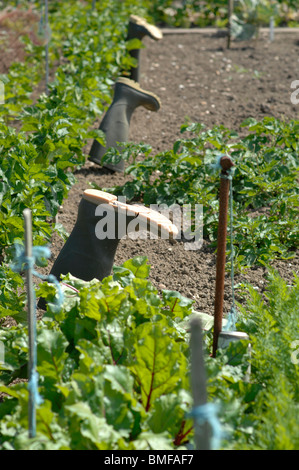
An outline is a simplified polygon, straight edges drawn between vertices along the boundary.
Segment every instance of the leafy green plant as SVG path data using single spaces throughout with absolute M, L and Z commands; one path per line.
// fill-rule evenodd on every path
M 37 407 L 37 433 L 35 438 L 28 439 L 28 387 L 26 381 L 15 380 L 26 376 L 28 353 L 27 326 L 18 326 L 0 329 L 0 340 L 5 346 L 5 354 L 0 373 L 2 400 L 0 404 L 0 449 L 127 450 L 153 450 L 182 449 L 193 444 L 193 422 L 187 417 L 192 407 L 189 380 L 190 360 L 188 327 L 193 303 L 176 292 L 164 291 L 159 295 L 155 287 L 148 281 L 149 267 L 145 257 L 136 257 L 115 268 L 113 275 L 101 281 L 84 282 L 69 275 L 64 277 L 63 284 L 65 299 L 62 310 L 55 314 L 49 308 L 37 327 L 37 368 L 39 375 L 39 392 L 44 402 Z M 239 307 L 238 328 L 249 334 L 251 347 L 250 351 L 246 341 L 231 344 L 226 350 L 219 349 L 216 358 L 211 358 L 212 328 L 206 331 L 204 337 L 205 362 L 208 380 L 207 388 L 209 400 L 218 405 L 218 414 L 222 430 L 221 449 L 295 449 L 298 445 L 298 423 L 295 418 L 298 411 L 298 361 L 292 359 L 292 345 L 297 339 L 299 283 L 297 277 L 290 287 L 276 274 L 270 276 L 265 302 L 252 286 L 247 287 L 247 304 Z M 44 283 L 37 292 L 51 301 L 55 292 L 54 286 Z M 248 366 L 252 371 L 248 379 Z
M 101 132 L 88 130 L 94 118 L 104 111 L 111 98 L 110 87 L 117 73 L 133 65 L 127 51 L 134 45 L 125 43 L 125 27 L 129 12 L 146 12 L 147 2 L 107 2 L 96 2 L 96 11 L 91 11 L 91 2 L 73 2 L 71 6 L 51 1 L 53 28 L 51 59 L 64 57 L 46 96 L 42 94 L 33 106 L 31 99 L 32 84 L 36 82 L 43 52 L 26 43 L 32 67 L 15 65 L 4 79 L 9 99 L 1 109 L 0 139 L 1 157 L 0 192 L 2 210 L 1 219 L 0 316 L 10 315 L 18 322 L 17 326 L 0 328 L 0 345 L 4 344 L 4 363 L 0 363 L 0 449 L 183 449 L 193 444 L 193 422 L 187 417 L 192 405 L 189 382 L 188 320 L 193 311 L 192 302 L 177 292 L 163 291 L 161 296 L 148 280 L 149 268 L 144 258 L 138 257 L 114 268 L 113 276 L 103 280 L 86 283 L 68 276 L 64 280 L 65 302 L 59 314 L 49 310 L 38 323 L 37 338 L 39 384 L 43 402 L 37 409 L 37 437 L 28 439 L 28 386 L 27 382 L 28 344 L 23 277 L 9 269 L 13 243 L 24 238 L 22 211 L 27 206 L 33 210 L 33 235 L 35 244 L 45 244 L 55 229 L 61 232 L 61 228 L 53 223 L 53 218 L 74 181 L 72 170 L 84 162 L 83 146 L 89 138 L 103 139 Z M 234 176 L 235 244 L 239 266 L 272 261 L 273 255 L 290 256 L 297 243 L 298 120 L 285 123 L 267 117 L 261 122 L 247 119 L 249 134 L 242 139 L 224 126 L 206 130 L 199 124 L 185 124 L 182 129 L 185 138 L 178 140 L 170 151 L 153 157 L 148 146 L 128 145 L 124 157 L 133 161 L 127 171 L 135 178 L 114 192 L 147 203 L 200 203 L 204 204 L 205 234 L 213 241 L 216 237 L 218 210 L 218 176 L 213 167 L 219 153 L 230 152 L 236 164 Z M 210 357 L 212 337 L 210 328 L 204 335 L 209 399 L 219 404 L 219 416 L 224 432 L 222 447 L 232 449 L 298 449 L 298 363 L 294 358 L 292 346 L 297 342 L 299 280 L 289 287 L 274 273 L 270 279 L 265 301 L 249 286 L 249 301 L 240 310 L 238 327 L 250 335 L 251 355 L 246 342 L 232 345 L 214 358 Z M 56 293 L 53 285 L 43 284 L 37 292 L 50 302 Z M 17 132 L 6 125 L 11 118 L 20 120 L 21 131 Z M 117 151 L 104 158 L 119 159 Z M 246 376 L 248 365 L 252 368 L 249 382 Z M 14 77 L 20 84 L 14 91 Z M 145 155 L 140 162 L 139 151 Z
M 252 286 L 248 287 L 250 296 L 246 306 L 241 307 L 242 317 L 239 327 L 250 335 L 252 350 L 251 366 L 252 370 L 252 380 L 259 389 L 254 401 L 249 404 L 248 409 L 251 414 L 251 421 L 254 431 L 248 433 L 244 445 L 252 448 L 290 450 L 298 448 L 299 427 L 297 418 L 299 403 L 299 394 L 298 379 L 299 371 L 298 360 L 292 357 L 294 344 L 298 344 L 298 302 L 299 288 L 298 277 L 295 276 L 293 284 L 289 285 L 276 273 L 270 270 L 265 301 Z
M 23 133 L 17 133 L 12 129 L 0 124 L 1 166 L 0 172 L 1 178 L 0 188 L 1 212 L 0 216 L 2 228 L 0 238 L 0 254 L 3 265 L 1 280 L 0 316 L 13 315 L 19 316 L 18 308 L 20 300 L 16 301 L 17 295 L 12 294 L 14 288 L 15 292 L 23 287 L 23 281 L 21 277 L 11 276 L 9 265 L 14 254 L 13 245 L 17 242 L 21 243 L 24 238 L 24 228 L 23 211 L 28 207 L 32 210 L 33 224 L 33 239 L 35 244 L 42 245 L 50 241 L 53 231 L 57 231 L 60 235 L 65 236 L 65 231 L 60 224 L 55 223 L 55 217 L 62 202 L 75 181 L 71 169 L 79 165 L 80 159 L 84 161 L 83 156 L 80 152 L 79 133 L 72 136 L 73 124 L 60 118 L 55 120 L 53 112 L 51 121 L 48 116 L 47 125 L 43 124 L 43 114 L 35 123 L 32 114 L 28 111 L 31 129 L 35 124 L 40 130 L 27 136 Z M 11 289 L 8 288 L 9 279 L 18 279 L 18 283 L 11 282 Z M 3 274 L 7 272 L 8 280 Z M 85 144 L 81 140 L 81 148 Z M 61 132 L 62 128 L 64 132 L 64 137 Z
M 85 162 L 84 147 L 89 139 L 96 139 L 104 144 L 102 131 L 92 129 L 95 118 L 102 114 L 111 101 L 113 83 L 120 70 L 124 71 L 135 64 L 129 53 L 130 47 L 141 47 L 126 41 L 126 28 L 130 12 L 139 7 L 137 2 L 112 2 L 97 3 L 97 9 L 93 12 L 90 5 L 77 0 L 70 6 L 59 2 L 51 3 L 50 19 L 52 33 L 49 47 L 50 65 L 55 71 L 55 76 L 48 87 L 48 94 L 42 93 L 33 103 L 31 94 L 41 77 L 41 71 L 45 69 L 44 47 L 34 44 L 27 38 L 23 38 L 26 48 L 26 58 L 24 63 L 12 64 L 8 73 L 1 77 L 5 85 L 5 102 L 0 107 L 0 142 L 1 156 L 0 175 L 1 225 L 3 229 L 0 236 L 0 261 L 4 263 L 1 279 L 0 317 L 14 313 L 14 319 L 21 318 L 16 292 L 23 289 L 23 279 L 18 276 L 18 283 L 13 282 L 13 289 L 8 288 L 9 281 L 4 274 L 10 275 L 9 263 L 12 258 L 12 244 L 24 238 L 23 211 L 27 206 L 31 209 L 33 217 L 33 239 L 35 244 L 43 245 L 49 241 L 54 230 L 65 236 L 62 226 L 53 222 L 59 208 L 75 181 L 73 171 Z M 42 5 L 35 1 L 31 6 L 40 14 Z M 13 121 L 18 123 L 19 132 L 6 124 Z M 54 65 L 59 58 L 59 67 Z
M 155 204 L 203 204 L 204 236 L 212 242 L 216 241 L 218 226 L 218 205 L 219 173 L 214 169 L 219 155 L 229 153 L 235 164 L 235 170 L 233 176 L 234 228 L 234 241 L 237 267 L 251 266 L 257 263 L 267 263 L 276 257 L 291 258 L 298 244 L 298 219 L 297 215 L 298 203 L 298 138 L 299 126 L 298 121 L 284 122 L 268 117 L 259 122 L 253 119 L 248 119 L 243 123 L 243 127 L 248 127 L 248 134 L 241 138 L 235 132 L 218 125 L 208 131 L 199 123 L 186 124 L 181 127 L 182 134 L 188 133 L 188 137 L 175 142 L 171 150 L 152 156 L 150 147 L 128 144 L 121 157 L 129 161 L 126 173 L 133 177 L 121 187 L 108 188 L 116 194 L 125 196 L 129 200 L 142 200 L 146 205 Z M 106 160 L 116 161 L 121 155 L 114 149 L 103 158 Z M 136 158 L 141 153 L 144 158 Z
M 0 440 L 2 448 L 37 448 L 62 449 L 128 449 L 173 448 L 173 439 L 178 447 L 192 432 L 192 422 L 183 415 L 192 403 L 188 389 L 187 346 L 183 339 L 180 323 L 191 311 L 191 302 L 184 302 L 184 298 L 177 293 L 175 297 L 165 294 L 165 301 L 159 297 L 156 290 L 147 279 L 149 268 L 145 258 L 138 257 L 115 269 L 115 274 L 102 282 L 94 281 L 88 283 L 69 277 L 64 282 L 73 289 L 66 288 L 66 300 L 61 314 L 53 314 L 49 309 L 38 326 L 37 337 L 38 370 L 40 377 L 40 392 L 44 400 L 37 410 L 37 438 L 31 442 L 26 438 L 28 390 L 25 383 L 1 387 L 2 392 L 8 393 L 12 398 L 0 406 L 1 423 Z M 22 326 L 1 330 L 1 339 L 5 344 L 5 364 L 2 368 L 1 380 L 8 384 L 26 365 L 28 352 L 26 341 L 27 329 Z M 46 284 L 38 291 L 50 299 L 54 288 Z M 6 412 L 8 408 L 20 418 L 13 424 Z M 174 306 L 180 306 L 180 318 L 176 318 Z M 14 434 L 13 440 L 8 436 Z

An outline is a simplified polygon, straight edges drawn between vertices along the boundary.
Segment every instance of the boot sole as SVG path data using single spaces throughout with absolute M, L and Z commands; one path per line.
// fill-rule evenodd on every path
M 159 40 L 163 38 L 163 34 L 162 34 L 161 30 L 154 25 L 149 24 L 146 20 L 136 15 L 131 15 L 130 18 L 130 22 L 144 28 L 148 33 L 151 38 L 155 40 Z
M 131 217 L 137 217 L 141 225 L 140 230 L 145 230 L 149 231 L 151 229 L 160 236 L 164 237 L 175 238 L 178 234 L 178 229 L 167 217 L 152 209 L 139 205 L 131 205 L 118 201 L 116 196 L 99 190 L 89 189 L 84 191 L 82 198 L 96 205 L 105 204 L 111 207 L 111 210 L 115 211 L 118 213 L 126 214 Z M 153 229 L 158 228 L 158 233 Z
M 126 77 L 119 77 L 116 82 L 116 83 L 120 83 L 134 89 L 135 90 L 154 99 L 156 102 L 156 106 L 152 103 L 146 103 L 142 105 L 142 106 L 151 111 L 158 111 L 161 107 L 161 102 L 158 96 L 151 92 L 144 90 L 140 87 L 139 83 L 133 80 Z

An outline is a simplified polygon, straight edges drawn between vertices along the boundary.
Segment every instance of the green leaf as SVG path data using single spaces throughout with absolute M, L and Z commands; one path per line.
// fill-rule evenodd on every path
M 131 285 L 132 281 L 135 277 L 132 271 L 129 269 L 122 266 L 113 266 L 113 278 L 114 280 L 119 282 L 122 286 L 123 287 L 130 285 Z
M 138 414 L 140 414 L 141 409 L 134 397 L 133 389 L 134 379 L 130 372 L 126 367 L 120 366 L 111 366 L 107 365 L 103 375 L 104 381 L 104 391 L 105 395 L 104 399 L 105 415 L 107 422 L 120 432 L 122 436 L 129 437 L 130 434 L 134 426 L 137 411 L 139 410 Z
M 168 437 L 166 433 L 156 434 L 146 431 L 141 434 L 135 442 L 134 440 L 134 446 L 136 450 L 153 450 L 157 451 L 161 450 L 162 451 L 173 450 L 173 445 L 170 438 Z
M 60 331 L 50 330 L 46 328 L 42 328 L 38 329 L 37 342 L 38 373 L 46 378 L 59 383 L 61 382 L 61 377 L 67 355 L 65 350 L 68 344 L 64 336 Z
M 123 263 L 123 267 L 128 269 L 133 273 L 135 277 L 139 278 L 144 279 L 148 277 L 150 271 L 150 267 L 147 263 L 148 259 L 144 256 L 137 256 L 130 260 L 129 260 Z
M 80 290 L 80 309 L 83 315 L 96 320 L 100 321 L 101 317 L 101 313 L 99 303 L 99 297 L 103 297 L 102 296 L 96 286 L 96 289 L 88 288 L 90 289 L 86 288 L 86 287 Z
M 163 323 L 158 322 L 154 324 L 145 323 L 138 326 L 136 330 L 136 337 L 135 350 L 136 362 L 131 366 L 141 390 L 142 403 L 146 411 L 148 411 L 156 399 L 164 394 L 173 392 L 184 375 L 185 371 L 186 363 L 185 357 L 181 354 L 179 345 L 172 340 L 166 333 L 166 329 Z
M 87 375 L 93 374 L 95 375 L 101 373 L 103 368 L 103 353 L 101 348 L 97 344 L 93 344 L 92 342 L 82 338 L 78 342 L 76 349 L 80 352 L 79 361 L 80 361 L 79 365 L 81 372 Z
M 192 409 L 192 398 L 188 393 L 181 390 L 180 393 L 163 395 L 155 400 L 152 407 L 150 415 L 147 421 L 151 429 L 156 435 L 168 431 L 170 436 L 173 436 L 177 434 L 181 425 L 182 421 L 186 420 L 186 414 Z M 193 419 L 188 420 L 188 426 L 191 430 L 193 426 Z
M 172 317 L 184 318 L 185 316 L 191 314 L 190 310 L 194 302 L 193 300 L 187 298 L 178 292 L 177 291 L 163 290 L 162 293 L 165 304 L 169 309 L 169 311 Z
M 127 50 L 130 51 L 135 49 L 139 49 L 144 47 L 144 46 L 141 40 L 137 39 L 138 38 L 135 38 L 128 40 L 126 46 Z

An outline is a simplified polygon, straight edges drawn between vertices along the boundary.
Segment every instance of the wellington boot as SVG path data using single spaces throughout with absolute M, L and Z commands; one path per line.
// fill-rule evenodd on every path
M 50 272 L 61 282 L 61 275 L 69 273 L 77 278 L 87 281 L 94 279 L 101 280 L 111 274 L 115 255 L 120 239 L 133 232 L 138 233 L 145 231 L 154 233 L 156 237 L 167 238 L 175 238 L 178 234 L 178 229 L 169 219 L 158 212 L 140 205 L 131 205 L 118 201 L 116 196 L 97 190 L 89 189 L 84 191 L 81 201 L 79 205 L 77 220 L 71 234 L 60 252 Z M 43 309 L 47 308 L 44 299 L 40 299 L 38 306 Z
M 148 36 L 152 39 L 159 40 L 163 38 L 163 33 L 159 28 L 154 25 L 150 24 L 143 18 L 136 15 L 131 15 L 129 22 L 127 40 L 135 38 L 142 40 L 144 36 Z
M 163 35 L 160 29 L 153 25 L 148 23 L 145 19 L 135 15 L 131 15 L 129 23 L 128 30 L 127 40 L 135 38 L 142 40 L 143 36 L 148 36 L 152 39 L 157 41 L 162 39 Z M 140 49 L 134 49 L 130 51 L 130 55 L 137 60 L 137 66 L 131 68 L 129 78 L 138 82 L 140 81 L 140 68 L 139 64 L 140 54 Z
M 92 145 L 89 155 L 89 160 L 101 165 L 102 158 L 110 146 L 120 150 L 122 148 L 116 143 L 127 142 L 129 138 L 129 132 L 131 116 L 137 107 L 142 106 L 151 111 L 158 111 L 161 105 L 158 97 L 152 93 L 144 90 L 140 88 L 139 84 L 125 77 L 121 77 L 116 81 L 113 101 L 106 113 L 100 125 L 99 129 L 105 133 L 106 141 L 106 148 L 95 140 Z M 103 166 L 117 172 L 124 172 L 124 161 L 122 160 L 117 164 L 104 164 Z

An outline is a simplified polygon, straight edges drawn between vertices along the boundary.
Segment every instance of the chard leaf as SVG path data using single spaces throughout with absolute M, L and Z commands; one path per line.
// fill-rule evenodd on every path
M 125 262 L 122 266 L 130 270 L 137 278 L 146 279 L 148 276 L 150 271 L 150 267 L 147 263 L 148 259 L 144 256 L 137 256 L 132 259 Z
M 141 390 L 141 396 L 143 405 L 146 411 L 150 409 L 155 400 L 163 394 L 173 392 L 182 378 L 185 372 L 186 362 L 184 356 L 181 355 L 179 345 L 168 336 L 162 322 L 158 322 L 154 324 L 148 323 L 144 323 L 138 326 L 136 330 L 135 357 L 135 363 L 131 366 Z

